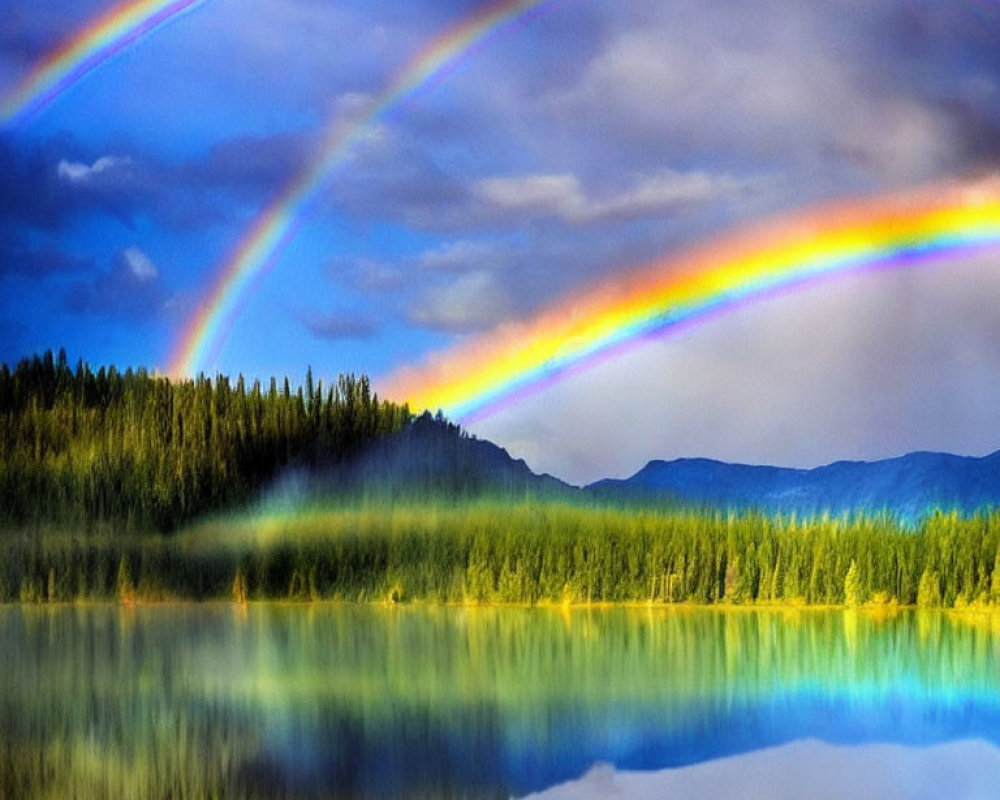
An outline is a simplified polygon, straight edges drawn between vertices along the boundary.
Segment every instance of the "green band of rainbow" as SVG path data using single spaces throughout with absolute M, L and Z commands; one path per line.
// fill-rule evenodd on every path
M 214 360 L 228 330 L 252 293 L 254 285 L 266 274 L 295 233 L 297 223 L 306 216 L 310 206 L 335 169 L 349 156 L 353 147 L 376 120 L 391 108 L 452 66 L 482 40 L 541 4 L 545 0 L 505 0 L 496 3 L 448 30 L 408 63 L 395 79 L 359 116 L 347 123 L 340 123 L 329 132 L 314 162 L 260 214 L 217 274 L 217 278 L 183 334 L 170 359 L 168 372 L 175 376 L 191 375 Z
M 120 4 L 79 31 L 73 37 L 48 56 L 36 67 L 0 102 L 0 122 L 7 124 L 24 121 L 38 112 L 102 64 L 138 40 L 209 0 L 139 0 Z
M 419 368 L 404 368 L 378 384 L 386 396 L 409 402 L 412 409 L 441 409 L 454 418 L 468 422 L 483 417 L 550 382 L 599 362 L 627 345 L 733 305 L 764 296 L 776 290 L 818 278 L 874 266 L 898 267 L 928 258 L 942 258 L 978 247 L 1000 248 L 1000 176 L 982 180 L 933 185 L 890 196 L 850 201 L 776 219 L 679 252 L 659 261 L 603 281 L 560 302 L 528 321 L 508 324 L 476 340 L 431 357 Z

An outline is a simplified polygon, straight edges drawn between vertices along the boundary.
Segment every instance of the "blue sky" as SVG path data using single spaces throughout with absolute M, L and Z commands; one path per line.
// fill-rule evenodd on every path
M 429 87 L 383 114 L 327 185 L 308 220 L 247 304 L 210 368 L 254 377 L 365 372 L 375 376 L 544 307 L 575 288 L 739 224 L 833 198 L 898 189 L 935 179 L 994 172 L 1000 146 L 1000 10 L 973 0 L 904 0 L 619 1 L 552 0 L 522 23 L 490 38 Z M 51 346 L 94 364 L 165 366 L 187 319 L 256 215 L 298 174 L 330 123 L 384 89 L 406 62 L 449 26 L 488 4 L 477 2 L 326 2 L 322 0 L 211 0 L 113 58 L 33 119 L 0 132 L 0 359 L 10 362 Z M 841 458 L 875 458 L 925 448 L 981 455 L 1000 446 L 1000 277 L 998 259 L 980 257 L 905 274 L 857 276 L 759 303 L 575 377 L 473 426 L 540 470 L 578 481 L 631 473 L 652 457 L 703 456 L 807 466 Z M 10 90 L 47 52 L 111 5 L 97 0 L 8 0 L 0 26 L 0 94 Z

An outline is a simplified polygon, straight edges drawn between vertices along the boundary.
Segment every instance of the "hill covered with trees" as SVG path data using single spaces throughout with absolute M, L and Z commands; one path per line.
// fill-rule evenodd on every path
M 507 499 L 519 502 L 579 501 L 585 499 L 579 489 L 549 475 L 534 473 L 523 459 L 515 459 L 506 450 L 487 440 L 470 435 L 459 426 L 444 418 L 440 412 L 435 416 L 425 411 L 395 433 L 377 438 L 355 454 L 332 465 L 289 472 L 286 487 L 276 486 L 271 496 L 289 503 L 329 502 L 334 499 L 351 504 L 362 502 L 366 504 L 431 501 L 439 504 L 460 502 L 470 499 Z
M 407 407 L 378 399 L 365 376 L 343 375 L 328 388 L 308 374 L 305 385 L 292 388 L 287 380 L 271 379 L 267 386 L 238 377 L 234 385 L 225 375 L 177 381 L 139 369 L 121 372 L 112 366 L 93 370 L 83 361 L 70 368 L 63 350 L 55 357 L 51 351 L 20 362 L 12 369 L 0 364 L 0 524 L 14 525 L 42 521 L 88 525 L 107 522 L 133 529 L 171 530 L 203 513 L 244 504 L 281 470 L 291 464 L 328 465 L 349 458 L 379 437 L 402 430 L 411 420 Z

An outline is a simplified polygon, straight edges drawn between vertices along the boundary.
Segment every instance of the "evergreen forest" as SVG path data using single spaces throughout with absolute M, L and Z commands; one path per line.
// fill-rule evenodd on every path
M 20 362 L 12 369 L 0 364 L 0 526 L 53 521 L 83 529 L 106 523 L 118 530 L 168 532 L 207 512 L 240 506 L 290 463 L 311 466 L 344 460 L 378 437 L 398 431 L 410 422 L 408 408 L 380 400 L 371 390 L 368 378 L 343 375 L 328 389 L 308 371 L 305 386 L 291 387 L 288 380 L 271 379 L 266 388 L 238 377 L 234 386 L 226 376 L 177 381 L 140 370 L 101 367 L 95 372 L 83 361 L 70 368 L 63 350 L 55 357 L 51 351 Z
M 304 387 L 272 379 L 268 386 L 220 377 L 175 381 L 143 371 L 68 365 L 64 354 L 46 354 L 0 369 L 0 601 L 56 602 L 76 600 L 263 599 L 477 603 L 768 603 L 989 608 L 1000 604 L 1000 513 L 931 513 L 913 527 L 886 515 L 784 517 L 752 511 L 723 512 L 638 501 L 613 503 L 553 480 L 532 494 L 527 468 L 488 443 L 470 440 L 457 425 L 378 399 L 366 378 L 344 375 L 327 388 L 308 371 Z M 339 493 L 318 491 L 281 503 L 267 501 L 265 489 L 290 467 L 321 475 L 326 468 L 364 464 Z M 419 491 L 395 491 L 388 485 L 400 464 L 421 479 Z M 363 457 L 380 450 L 391 455 L 376 468 Z

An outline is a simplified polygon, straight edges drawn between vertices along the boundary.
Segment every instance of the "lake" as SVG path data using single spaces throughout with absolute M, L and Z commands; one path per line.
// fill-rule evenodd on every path
M 809 797 L 950 798 L 982 796 L 981 781 L 1000 769 L 1000 632 L 938 614 L 904 611 L 886 618 L 838 610 L 736 610 L 677 608 L 478 608 L 279 604 L 230 605 L 0 607 L 0 796 L 7 798 L 395 797 L 603 797 Z

